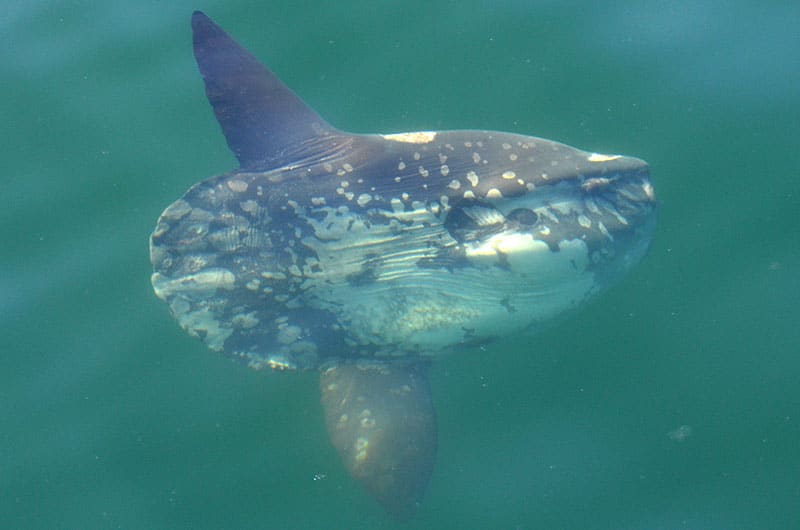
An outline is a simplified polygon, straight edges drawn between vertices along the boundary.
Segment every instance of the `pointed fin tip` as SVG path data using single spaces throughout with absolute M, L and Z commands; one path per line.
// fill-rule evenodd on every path
M 240 167 L 250 169 L 265 169 L 282 165 L 282 154 L 297 151 L 291 147 L 306 143 L 319 151 L 326 149 L 325 142 L 307 142 L 310 140 L 338 132 L 299 98 L 251 54 L 201 11 L 194 11 L 191 18 L 194 54 L 205 83 L 206 94 L 230 148 L 239 161 Z M 314 152 L 302 154 L 310 158 Z
M 218 31 L 222 31 L 206 14 L 199 10 L 197 10 L 192 13 L 191 20 L 191 25 L 193 33 L 196 36 L 200 32 L 208 31 L 210 29 L 217 29 Z

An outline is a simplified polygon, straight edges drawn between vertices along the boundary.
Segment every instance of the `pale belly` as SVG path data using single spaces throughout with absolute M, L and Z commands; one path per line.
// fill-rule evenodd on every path
M 434 223 L 429 212 L 421 210 L 401 215 L 415 220 L 409 229 L 389 225 L 371 226 L 360 221 L 347 221 L 347 230 L 338 232 L 331 216 L 319 222 L 317 236 L 303 241 L 319 255 L 321 272 L 306 281 L 305 305 L 334 313 L 352 345 L 378 347 L 381 355 L 404 355 L 439 356 L 465 344 L 482 343 L 540 327 L 555 316 L 577 305 L 597 289 L 593 273 L 587 268 L 590 262 L 587 247 L 581 240 L 565 241 L 555 253 L 545 243 L 525 234 L 498 234 L 479 243 L 465 246 L 466 261 L 453 268 L 420 268 L 417 263 L 432 253 L 430 242 L 450 240 L 441 224 Z M 353 281 L 370 259 L 374 264 L 367 281 Z

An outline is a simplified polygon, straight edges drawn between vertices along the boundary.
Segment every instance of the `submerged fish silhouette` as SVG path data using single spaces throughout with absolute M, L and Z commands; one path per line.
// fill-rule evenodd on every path
M 655 201 L 646 163 L 634 158 L 585 152 L 553 141 L 509 133 L 474 130 L 369 135 L 351 134 L 333 128 L 205 15 L 196 11 L 192 18 L 195 54 L 211 105 L 240 168 L 196 184 L 163 212 L 151 237 L 152 285 L 182 327 L 212 349 L 245 361 L 250 367 L 280 370 L 320 369 L 322 401 L 328 432 L 348 471 L 393 515 L 401 519 L 412 515 L 430 479 L 437 447 L 436 420 L 425 369 L 430 359 L 522 332 L 532 332 L 611 283 L 641 259 L 648 246 L 655 223 Z

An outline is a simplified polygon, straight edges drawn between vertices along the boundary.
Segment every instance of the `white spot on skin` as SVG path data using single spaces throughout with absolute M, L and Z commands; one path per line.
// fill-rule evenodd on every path
M 369 440 L 363 437 L 359 437 L 356 441 L 354 448 L 355 452 L 354 460 L 358 463 L 360 463 L 367 459 L 368 453 Z
M 452 180 L 448 185 L 449 188 L 455 190 L 459 189 L 461 185 L 461 183 L 457 180 Z
M 340 169 L 336 171 L 337 176 L 341 177 L 345 175 L 346 173 L 347 172 L 343 169 Z
M 603 154 L 593 153 L 586 159 L 590 162 L 605 162 L 615 160 L 620 158 L 620 155 L 605 155 Z
M 405 143 L 422 144 L 432 142 L 436 137 L 437 133 L 430 131 L 421 131 L 417 132 L 411 132 L 380 135 L 386 140 Z
M 599 223 L 598 221 L 598 228 L 601 233 L 610 240 L 613 241 L 613 237 L 609 232 L 601 220 Z
M 445 164 L 448 158 L 447 155 L 440 153 L 439 156 L 439 160 L 440 164 Z
M 469 171 L 466 176 L 467 179 L 470 183 L 472 187 L 476 187 L 477 186 L 479 182 L 479 178 L 475 172 L 473 171 Z
M 514 153 L 511 153 L 509 156 L 509 160 L 511 161 L 515 161 L 518 159 L 518 155 Z
M 248 200 L 240 203 L 240 208 L 244 211 L 252 216 L 256 216 L 259 212 L 259 207 L 257 202 L 252 200 Z
M 234 327 L 245 329 L 249 329 L 256 326 L 259 322 L 255 315 L 255 312 L 250 312 L 236 315 L 230 320 Z
M 398 170 L 402 171 L 403 170 L 406 168 L 406 164 L 404 162 L 400 161 L 398 165 Z
M 587 229 L 591 227 L 591 220 L 587 217 L 582 214 L 578 216 L 578 222 L 580 226 Z
M 372 196 L 368 194 L 364 193 L 358 196 L 357 202 L 359 206 L 363 207 L 367 204 L 372 200 Z
M 348 163 L 344 163 L 342 167 L 348 173 L 353 171 L 353 166 Z
M 481 158 L 479 153 L 475 152 L 473 152 L 472 155 L 473 162 L 477 164 L 478 163 L 481 161 Z
M 401 195 L 402 200 L 404 201 L 408 201 L 409 199 L 409 195 L 407 192 L 403 192 Z
M 257 370 L 263 369 L 265 365 L 274 371 L 279 372 L 290 370 L 296 370 L 297 366 L 292 362 L 278 355 L 275 355 L 266 360 L 266 363 L 252 359 L 248 364 L 249 367 Z
M 181 219 L 192 211 L 191 206 L 186 201 L 179 199 L 167 208 L 162 214 L 162 219 L 172 221 L 176 221 Z
M 503 143 L 502 146 L 502 147 L 504 150 L 508 150 L 511 149 L 512 146 L 511 145 L 507 143 Z
M 586 180 L 581 184 L 582 189 L 589 191 L 601 187 L 606 186 L 610 181 L 607 177 L 594 177 Z
M 449 173 L 449 168 L 448 166 L 443 164 L 440 168 L 440 172 L 442 176 L 447 176 Z
M 486 196 L 487 199 L 499 199 L 503 197 L 502 193 L 496 188 L 492 188 L 487 191 Z
M 301 334 L 301 330 L 299 327 L 292 325 L 284 325 L 286 324 L 280 326 L 276 337 L 278 342 L 282 344 L 290 344 L 294 342 L 299 338 Z
M 323 167 L 326 172 L 333 172 L 333 168 L 332 164 L 328 163 L 325 163 L 324 162 Z
M 646 182 L 643 186 L 643 190 L 647 198 L 651 200 L 654 200 L 655 196 L 654 195 L 654 190 L 652 185 L 650 182 Z
M 418 169 L 419 174 L 424 178 L 427 178 L 429 175 L 429 173 L 427 169 L 426 169 L 422 166 L 421 165 Z
M 502 174 L 502 178 L 505 179 L 512 179 L 516 178 L 516 175 L 514 171 L 506 171 Z
M 419 152 L 414 152 L 413 155 L 414 160 L 416 161 L 420 160 L 421 156 Z
M 178 293 L 195 293 L 212 292 L 218 288 L 229 289 L 233 288 L 235 280 L 234 274 L 226 269 L 220 268 L 212 268 L 172 279 L 167 279 L 167 277 L 157 273 L 152 276 L 151 280 L 157 296 L 162 299 L 168 296 Z
M 227 186 L 230 190 L 234 192 L 241 193 L 246 192 L 248 188 L 248 183 L 244 181 L 236 179 L 227 181 Z
M 463 197 L 466 199 L 474 199 L 475 197 L 475 195 L 473 191 L 472 190 L 468 190 L 464 192 Z
M 326 204 L 326 201 L 324 197 L 312 197 L 311 201 L 313 205 L 317 206 L 321 206 Z

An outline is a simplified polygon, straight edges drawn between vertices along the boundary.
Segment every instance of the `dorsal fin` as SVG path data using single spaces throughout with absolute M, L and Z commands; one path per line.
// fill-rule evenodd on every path
M 205 83 L 206 93 L 229 146 L 238 159 L 240 167 L 248 169 L 264 169 L 277 165 L 283 154 L 298 144 L 337 132 L 332 127 L 298 97 L 252 55 L 242 47 L 202 12 L 196 10 L 192 17 L 193 41 L 194 54 Z

